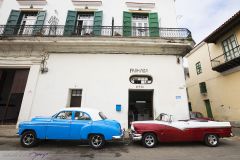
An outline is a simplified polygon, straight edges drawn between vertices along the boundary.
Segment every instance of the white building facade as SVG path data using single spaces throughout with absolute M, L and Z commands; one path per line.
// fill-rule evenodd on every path
M 86 107 L 97 108 L 102 111 L 110 118 L 120 121 L 124 128 L 128 127 L 130 121 L 137 120 L 147 120 L 156 118 L 161 113 L 169 113 L 177 119 L 185 119 L 189 117 L 182 58 L 192 47 L 193 43 L 190 32 L 186 29 L 176 29 L 176 18 L 174 6 L 174 0 L 105 0 L 99 1 L 67 0 L 28 0 L 4 0 L 0 12 L 0 59 L 0 101 L 2 106 L 0 119 L 3 124 L 14 123 L 30 119 L 38 115 L 50 116 L 60 109 L 66 107 Z

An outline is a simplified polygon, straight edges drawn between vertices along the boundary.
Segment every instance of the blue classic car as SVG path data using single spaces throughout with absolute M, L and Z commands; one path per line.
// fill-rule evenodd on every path
M 123 131 L 122 131 L 120 123 L 114 120 L 107 119 L 105 115 L 101 112 L 95 109 L 85 108 L 65 108 L 51 117 L 38 117 L 34 118 L 30 121 L 20 122 L 18 132 L 17 134 L 21 137 L 20 141 L 22 146 L 27 148 L 35 146 L 39 140 L 51 139 L 52 140 L 88 140 L 91 147 L 95 149 L 103 148 L 105 141 L 116 139 L 122 139 L 123 135 Z

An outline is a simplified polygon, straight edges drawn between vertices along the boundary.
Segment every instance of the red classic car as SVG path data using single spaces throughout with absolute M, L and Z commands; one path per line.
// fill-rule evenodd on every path
M 219 143 L 219 138 L 228 137 L 233 136 L 231 129 L 231 126 L 229 122 L 221 122 L 202 120 L 203 121 L 197 120 L 192 120 L 172 121 L 172 116 L 165 114 L 160 114 L 155 120 L 147 121 L 138 121 L 132 122 L 130 134 L 134 142 L 135 141 L 142 141 L 143 145 L 148 148 L 152 148 L 159 142 L 178 142 L 203 141 L 207 145 L 211 147 L 216 147 Z

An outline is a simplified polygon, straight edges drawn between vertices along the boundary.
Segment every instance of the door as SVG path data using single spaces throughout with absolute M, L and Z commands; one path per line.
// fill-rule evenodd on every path
M 19 33 L 17 34 L 24 35 L 32 35 L 33 31 L 33 24 L 34 26 L 37 19 L 37 13 L 26 13 L 22 15 L 24 16 L 23 17 L 21 22 L 21 26 L 19 30 Z
M 77 23 L 77 34 L 80 35 L 91 35 L 93 31 L 94 14 L 95 13 L 80 13 L 78 14 Z
M 153 120 L 153 90 L 129 90 L 129 103 L 128 118 L 129 126 L 132 121 L 140 121 L 149 120 Z
M 148 16 L 146 15 L 136 14 L 138 15 L 133 15 L 132 23 L 133 29 L 133 36 L 147 36 L 149 35 L 149 31 Z
M 212 110 L 211 109 L 211 105 L 209 100 L 204 100 L 206 108 L 207 114 L 209 118 L 213 118 Z
M 77 140 L 81 139 L 82 132 L 82 128 L 85 127 L 89 126 L 89 128 L 90 128 L 92 121 L 90 117 L 87 113 L 76 111 L 75 110 L 74 117 L 74 118 L 71 124 L 71 128 L 70 135 L 71 139 Z
M 72 111 L 62 111 L 56 115 L 52 120 L 47 127 L 46 134 L 46 139 L 70 139 L 70 125 L 72 122 Z
M 25 91 L 25 87 L 27 82 L 28 77 L 29 69 L 0 69 L 0 118 L 1 124 L 15 124 L 17 121 L 21 106 L 23 97 Z

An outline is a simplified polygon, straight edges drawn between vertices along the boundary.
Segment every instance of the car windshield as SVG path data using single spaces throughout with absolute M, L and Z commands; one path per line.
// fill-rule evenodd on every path
M 165 114 L 166 113 L 161 113 L 155 120 L 168 122 L 170 120 L 169 115 Z
M 203 117 L 202 113 L 197 113 L 197 118 L 203 118 Z
M 196 115 L 196 113 L 190 112 L 190 118 L 197 118 Z
M 101 112 L 99 112 L 99 115 L 103 121 L 104 120 L 108 118 Z

